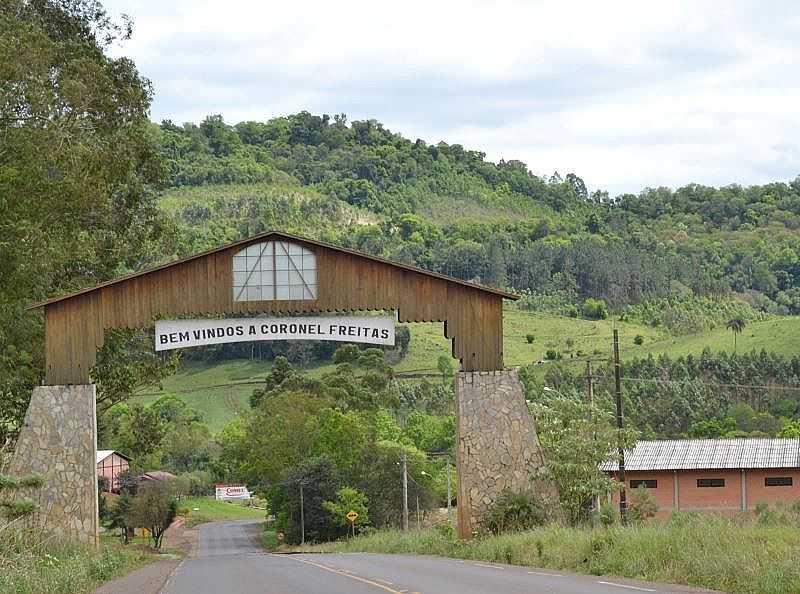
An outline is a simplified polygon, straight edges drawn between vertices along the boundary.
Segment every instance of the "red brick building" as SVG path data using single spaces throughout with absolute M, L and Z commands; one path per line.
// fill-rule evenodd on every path
M 645 487 L 660 507 L 657 517 L 666 518 L 674 511 L 710 511 L 730 514 L 754 510 L 758 503 L 774 504 L 778 502 L 789 503 L 800 500 L 800 439 L 702 439 L 698 440 L 676 440 L 638 441 L 633 450 L 626 452 L 625 463 L 626 494 L 629 503 L 634 490 L 640 486 Z M 602 469 L 617 478 L 618 462 L 614 461 L 603 465 Z M 618 504 L 619 494 L 615 493 L 611 498 L 614 505 Z

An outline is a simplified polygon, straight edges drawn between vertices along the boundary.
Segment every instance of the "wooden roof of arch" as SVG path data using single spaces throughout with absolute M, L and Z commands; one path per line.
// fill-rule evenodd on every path
M 397 310 L 399 323 L 437 321 L 445 323 L 445 336 L 452 340 L 452 355 L 460 360 L 464 371 L 502 369 L 502 299 L 518 299 L 517 295 L 320 241 L 276 231 L 271 231 L 31 305 L 28 309 L 45 308 L 46 384 L 88 383 L 97 348 L 103 345 L 105 329 L 127 327 L 149 327 L 158 316 L 314 313 L 367 310 Z M 232 256 L 245 247 L 267 241 L 282 241 L 302 245 L 316 254 L 318 294 L 314 300 L 234 301 L 232 294 Z

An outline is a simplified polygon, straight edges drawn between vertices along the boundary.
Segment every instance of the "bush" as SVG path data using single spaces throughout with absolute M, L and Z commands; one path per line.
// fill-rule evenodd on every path
M 535 339 L 534 335 L 530 334 L 527 334 L 526 337 L 525 337 L 528 344 L 532 344 L 533 343 Z
M 627 511 L 627 518 L 632 522 L 637 523 L 641 523 L 649 519 L 653 518 L 658 510 L 658 505 L 653 496 L 649 493 L 645 487 L 641 486 L 635 490 L 631 496 L 631 502 Z
M 634 344 L 639 346 L 643 345 L 644 341 L 644 337 L 641 335 L 636 335 L 633 340 Z
M 607 527 L 617 523 L 618 515 L 617 509 L 611 504 L 606 502 L 600 506 L 599 510 L 596 511 L 594 517 L 596 523 Z
M 545 354 L 545 358 L 548 360 L 559 360 L 563 357 L 559 351 L 552 349 L 548 349 Z
M 150 531 L 154 548 L 158 549 L 161 547 L 163 535 L 174 519 L 177 511 L 177 503 L 174 497 L 170 481 L 154 481 L 141 485 L 132 501 L 128 519 L 128 525 L 134 527 L 144 527 Z
M 588 298 L 584 303 L 582 307 L 582 314 L 585 318 L 597 320 L 606 319 L 608 316 L 608 309 L 604 300 Z
M 547 520 L 547 515 L 543 504 L 531 494 L 526 492 L 515 492 L 507 489 L 502 492 L 493 506 L 484 516 L 482 522 L 482 528 L 494 534 L 499 534 L 505 532 L 517 532 L 527 530 L 544 524 Z

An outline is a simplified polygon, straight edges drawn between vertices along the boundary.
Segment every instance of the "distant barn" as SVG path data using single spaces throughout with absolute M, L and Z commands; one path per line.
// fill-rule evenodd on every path
M 97 473 L 98 477 L 105 478 L 107 482 L 107 489 L 112 492 L 119 492 L 119 475 L 129 470 L 129 464 L 132 458 L 113 450 L 98 450 L 96 455 Z

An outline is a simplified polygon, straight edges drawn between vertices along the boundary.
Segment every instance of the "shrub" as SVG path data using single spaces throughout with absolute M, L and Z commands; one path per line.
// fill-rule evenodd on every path
M 585 318 L 598 320 L 608 318 L 608 309 L 604 300 L 589 298 L 584 303 L 582 307 L 582 313 Z
M 643 345 L 644 341 L 644 337 L 641 335 L 636 335 L 633 340 L 634 344 L 639 346 Z
M 525 337 L 528 344 L 532 344 L 533 343 L 535 339 L 534 335 L 530 334 L 527 334 L 526 337 Z
M 357 345 L 351 344 L 346 344 L 339 347 L 334 353 L 332 359 L 335 364 L 350 363 L 354 363 L 359 359 L 361 352 Z
M 453 540 L 455 537 L 455 531 L 453 527 L 450 523 L 441 523 L 434 526 L 436 531 L 439 535 L 447 540 Z
M 655 516 L 658 509 L 658 505 L 653 497 L 644 486 L 639 486 L 631 496 L 631 502 L 628 508 L 627 516 L 630 521 L 636 523 L 641 523 Z
M 355 489 L 348 487 L 342 487 L 336 493 L 336 497 L 335 501 L 322 501 L 322 507 L 331 514 L 334 521 L 343 527 L 350 527 L 350 522 L 347 518 L 347 514 L 351 511 L 357 512 L 358 516 L 354 523 L 360 526 L 369 524 L 368 505 L 368 500 L 367 496 Z
M 130 526 L 147 528 L 150 532 L 154 548 L 159 549 L 161 546 L 163 535 L 174 519 L 177 511 L 177 504 L 169 481 L 154 481 L 140 486 L 136 495 L 133 499 L 129 513 L 128 521 Z
M 547 521 L 547 515 L 543 504 L 531 494 L 526 492 L 515 492 L 507 489 L 502 492 L 493 506 L 484 516 L 481 526 L 486 530 L 495 534 L 528 530 L 534 527 L 542 525 Z
M 617 508 L 607 502 L 600 506 L 600 508 L 596 511 L 594 516 L 595 522 L 603 526 L 610 526 L 617 523 L 618 515 Z
M 562 356 L 560 352 L 556 350 L 552 349 L 548 349 L 545 354 L 545 358 L 548 360 L 558 360 L 562 358 Z

